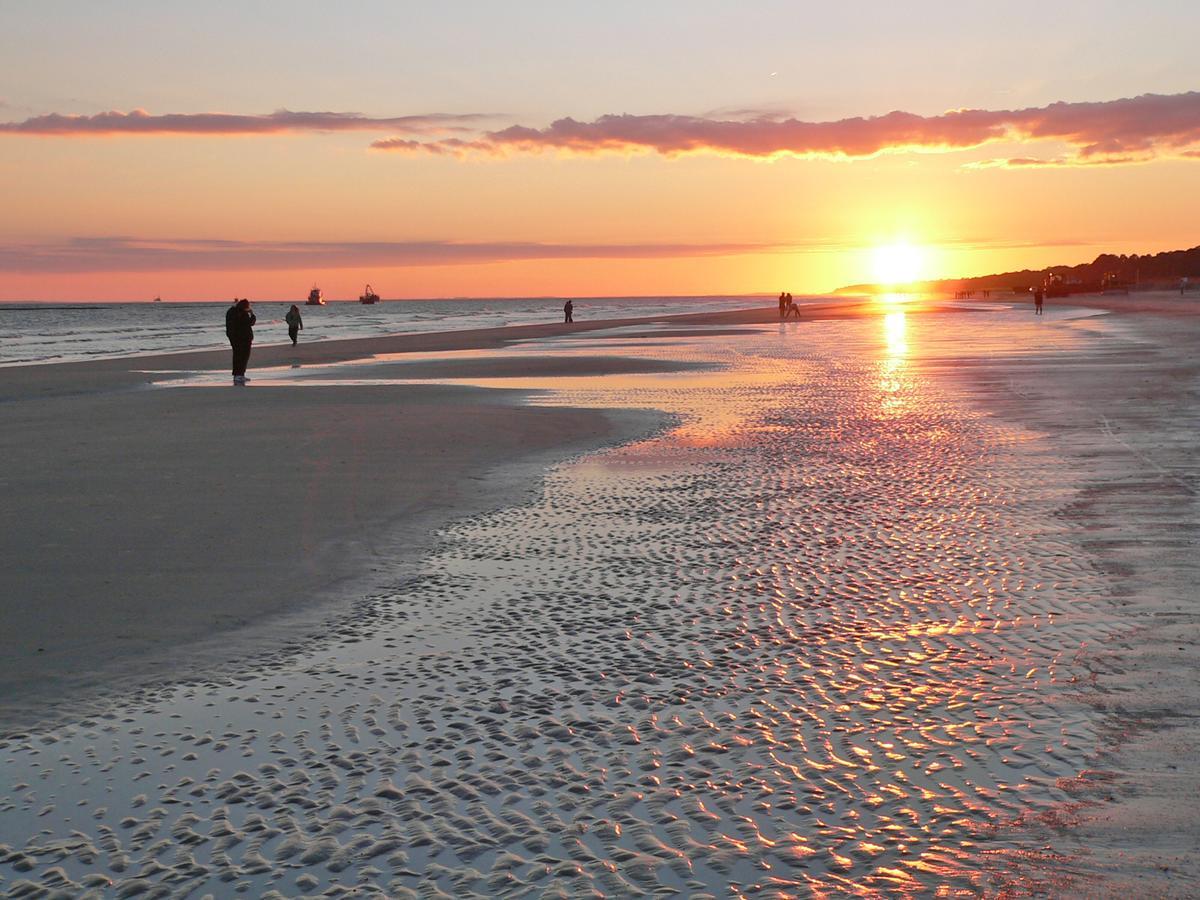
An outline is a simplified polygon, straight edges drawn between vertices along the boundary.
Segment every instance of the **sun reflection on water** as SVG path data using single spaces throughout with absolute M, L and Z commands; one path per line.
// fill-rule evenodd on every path
M 884 318 L 884 331 L 888 356 L 894 359 L 906 357 L 908 349 L 906 334 L 906 320 L 904 311 L 897 310 L 886 314 Z
M 897 310 L 888 313 L 883 317 L 884 347 L 879 386 L 882 392 L 881 405 L 883 413 L 888 416 L 900 415 L 906 411 L 906 388 L 905 369 L 908 350 L 906 317 L 903 311 Z

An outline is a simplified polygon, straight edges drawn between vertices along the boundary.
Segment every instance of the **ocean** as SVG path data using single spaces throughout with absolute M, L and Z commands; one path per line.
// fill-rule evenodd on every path
M 0 365 L 62 362 L 225 347 L 224 322 L 225 302 L 139 303 L 0 303 Z M 304 321 L 303 342 L 322 340 L 542 323 L 560 320 L 563 298 L 537 298 L 386 301 L 369 306 L 353 302 L 333 302 L 321 307 L 300 306 Z M 769 303 L 771 299 L 715 296 L 697 297 L 575 298 L 575 321 L 724 310 Z M 287 329 L 283 320 L 291 302 L 257 302 L 252 305 L 257 316 L 256 342 L 278 344 L 287 340 Z

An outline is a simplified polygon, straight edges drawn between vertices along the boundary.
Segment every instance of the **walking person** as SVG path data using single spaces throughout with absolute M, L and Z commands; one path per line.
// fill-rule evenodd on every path
M 1034 291 L 1035 315 L 1043 315 L 1043 303 L 1044 293 L 1040 288 Z
M 249 380 L 245 374 L 251 352 L 253 337 L 253 326 L 256 322 L 256 317 L 251 310 L 249 300 L 243 297 L 227 313 L 227 333 L 232 349 L 232 372 L 234 385 L 245 385 Z
M 297 305 L 293 304 L 285 317 L 285 321 L 288 327 L 288 334 L 293 346 L 297 346 L 298 336 L 298 331 L 303 329 L 302 317 Z
M 564 324 L 573 323 L 573 303 L 569 298 L 563 306 L 564 318 Z

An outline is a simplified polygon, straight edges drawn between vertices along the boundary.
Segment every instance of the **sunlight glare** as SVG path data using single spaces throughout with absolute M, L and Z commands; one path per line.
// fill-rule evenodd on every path
M 894 358 L 905 356 L 908 350 L 906 338 L 906 325 L 905 314 L 902 310 L 886 314 L 884 318 L 884 328 L 885 338 L 888 355 Z
M 925 254 L 922 248 L 902 241 L 878 247 L 873 251 L 873 262 L 874 276 L 877 282 L 885 285 L 909 284 L 921 276 L 925 262 Z

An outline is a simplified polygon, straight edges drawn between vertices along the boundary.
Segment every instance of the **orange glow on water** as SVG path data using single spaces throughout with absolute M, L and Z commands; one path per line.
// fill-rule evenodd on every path
M 891 359 L 902 358 L 907 355 L 908 349 L 906 338 L 906 320 L 904 311 L 897 310 L 886 314 L 884 318 L 884 330 L 887 354 Z

